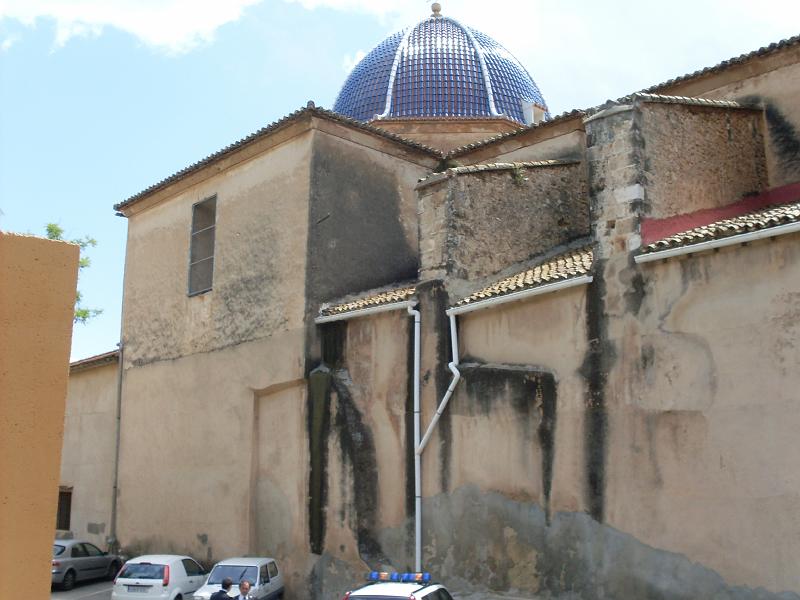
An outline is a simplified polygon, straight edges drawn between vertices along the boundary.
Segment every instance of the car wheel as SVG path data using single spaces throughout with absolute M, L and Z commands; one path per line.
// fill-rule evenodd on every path
M 69 570 L 64 576 L 61 587 L 65 590 L 70 590 L 74 588 L 76 579 L 75 571 Z
M 114 580 L 120 568 L 120 564 L 114 560 L 109 566 L 106 575 L 106 580 Z

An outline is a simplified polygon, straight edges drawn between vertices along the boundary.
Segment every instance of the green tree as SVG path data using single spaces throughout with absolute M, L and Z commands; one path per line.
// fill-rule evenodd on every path
M 54 223 L 49 223 L 45 226 L 47 239 L 62 241 L 67 241 L 76 244 L 80 247 L 79 272 L 91 265 L 91 260 L 86 254 L 87 248 L 94 247 L 98 244 L 95 239 L 88 236 L 81 238 L 69 240 L 64 240 L 64 230 L 58 225 Z M 92 318 L 97 316 L 103 312 L 102 309 L 87 308 L 82 305 L 82 293 L 77 289 L 74 311 L 74 322 L 85 324 Z

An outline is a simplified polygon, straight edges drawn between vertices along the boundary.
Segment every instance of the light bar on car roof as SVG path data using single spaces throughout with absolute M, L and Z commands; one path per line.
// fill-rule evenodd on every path
M 373 581 L 409 582 L 428 583 L 431 579 L 430 573 L 426 572 L 410 572 L 402 573 L 392 572 L 394 573 L 386 572 L 372 571 L 367 576 L 367 580 Z

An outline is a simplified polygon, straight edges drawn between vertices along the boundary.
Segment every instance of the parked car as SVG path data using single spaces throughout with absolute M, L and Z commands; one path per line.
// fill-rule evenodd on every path
M 51 568 L 51 583 L 59 586 L 66 590 L 72 589 L 77 581 L 102 578 L 113 579 L 122 564 L 122 559 L 118 556 L 102 551 L 93 544 L 80 540 L 64 540 L 58 539 L 54 541 Z
M 178 555 L 145 555 L 130 560 L 126 562 L 115 579 L 111 597 L 114 600 L 140 599 L 154 597 L 170 600 L 188 600 L 193 592 L 203 585 L 207 573 L 200 564 L 191 557 Z
M 194 600 L 208 600 L 213 593 L 220 590 L 222 581 L 228 576 L 234 581 L 229 593 L 232 598 L 238 594 L 238 584 L 243 580 L 248 580 L 251 584 L 249 595 L 253 600 L 269 600 L 283 598 L 284 590 L 284 584 L 282 574 L 274 558 L 263 557 L 236 557 L 221 561 L 213 567 L 205 583 L 193 596 Z
M 370 598 L 384 600 L 452 600 L 452 596 L 444 586 L 431 581 L 430 573 L 401 573 L 371 572 L 368 576 L 369 583 L 362 586 L 345 594 L 343 600 L 357 600 L 361 598 Z

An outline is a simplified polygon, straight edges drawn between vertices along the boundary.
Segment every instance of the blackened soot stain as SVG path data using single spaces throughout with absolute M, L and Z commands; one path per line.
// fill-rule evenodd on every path
M 331 392 L 332 380 L 330 367 L 339 367 L 344 361 L 345 342 L 347 333 L 347 321 L 340 321 L 324 324 L 320 328 L 323 362 L 310 372 L 308 378 L 307 423 L 309 446 L 309 485 L 308 496 L 309 542 L 312 553 L 319 554 L 323 553 L 325 536 L 327 495 L 328 440 L 330 432 Z
M 413 525 L 413 519 L 415 511 L 415 481 L 414 458 L 415 454 L 414 441 L 414 325 L 414 319 L 408 319 L 407 336 L 407 368 L 406 397 L 404 418 L 405 436 L 405 463 L 406 515 L 408 519 L 409 534 L 406 539 L 409 545 L 407 551 L 411 552 Z
M 590 515 L 598 521 L 602 521 L 604 517 L 605 499 L 605 472 L 607 425 L 607 413 L 605 397 L 608 372 L 615 359 L 614 345 L 608 340 L 607 319 L 605 312 L 605 282 L 603 276 L 605 260 L 596 261 L 594 280 L 587 288 L 586 314 L 588 341 L 588 348 L 580 372 L 587 382 L 588 392 L 586 412 L 585 439 L 586 443 L 585 462 L 588 503 Z
M 315 554 L 322 554 L 324 547 L 325 525 L 325 508 L 327 501 L 327 452 L 330 429 L 330 405 L 331 377 L 330 370 L 323 364 L 311 372 L 308 378 L 307 423 L 308 432 L 310 463 L 308 500 L 309 528 L 309 541 L 311 552 Z
M 378 477 L 376 451 L 372 433 L 363 422 L 361 414 L 353 401 L 349 386 L 350 379 L 347 370 L 335 370 L 333 374 L 332 384 L 337 397 L 337 408 L 335 422 L 335 428 L 344 458 L 352 464 L 354 484 L 354 510 L 356 517 L 356 536 L 360 558 L 372 568 L 377 568 L 382 565 L 392 565 L 390 561 L 383 552 L 376 536 L 376 528 L 378 505 Z
M 441 282 L 433 282 L 429 288 L 433 306 L 434 324 L 437 341 L 436 349 L 437 357 L 435 376 L 435 385 L 437 396 L 437 402 L 444 397 L 451 380 L 452 374 L 448 367 L 452 353 L 449 320 L 446 314 L 448 306 L 448 295 Z M 440 485 L 443 492 L 449 491 L 449 486 L 452 445 L 452 424 L 449 410 L 443 412 L 438 424 L 438 430 L 440 442 Z

